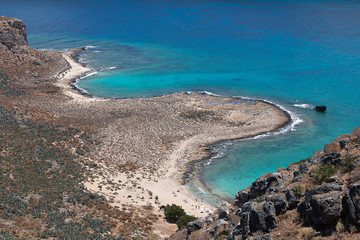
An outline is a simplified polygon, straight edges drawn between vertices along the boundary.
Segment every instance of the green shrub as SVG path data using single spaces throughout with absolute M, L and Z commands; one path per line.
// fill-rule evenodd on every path
M 351 171 L 351 164 L 357 159 L 351 154 L 347 154 L 343 159 L 344 166 L 343 171 L 343 172 L 347 172 Z
M 197 219 L 196 217 L 188 215 L 182 215 L 176 222 L 177 225 L 179 229 L 186 226 L 188 223 Z
M 296 197 L 299 198 L 302 196 L 303 188 L 301 185 L 295 185 L 292 189 Z
M 335 175 L 336 169 L 331 165 L 324 165 L 317 169 L 316 174 L 316 179 L 315 179 L 318 184 L 320 184 L 324 182 L 328 182 L 330 178 L 334 173 Z
M 186 215 L 185 211 L 179 206 L 174 204 L 170 205 L 168 204 L 165 209 L 165 218 L 166 218 L 168 222 L 172 223 L 176 223 L 180 218 L 181 216 Z
M 215 239 L 219 239 L 223 236 L 228 236 L 229 234 L 230 233 L 226 230 L 224 230 L 218 234 L 215 238 Z

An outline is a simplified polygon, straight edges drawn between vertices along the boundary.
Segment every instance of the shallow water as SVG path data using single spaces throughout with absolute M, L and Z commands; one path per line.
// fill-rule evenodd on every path
M 90 45 L 81 61 L 96 70 L 97 74 L 80 81 L 77 85 L 92 94 L 110 97 L 129 97 L 150 96 L 179 91 L 195 91 L 206 90 L 220 95 L 247 96 L 269 100 L 285 107 L 304 120 L 294 130 L 278 135 L 236 143 L 218 144 L 217 149 L 225 154 L 221 157 L 213 160 L 204 170 L 200 179 L 213 193 L 230 200 L 240 188 L 244 188 L 263 173 L 275 170 L 279 166 L 286 166 L 290 163 L 310 156 L 316 150 L 342 133 L 348 132 L 360 123 L 360 5 L 358 1 L 146 1 L 91 1 L 52 1 L 38 0 L 34 1 L 0 1 L 0 14 L 21 18 L 27 23 L 30 43 L 34 47 L 59 49 Z M 328 108 L 327 113 L 319 113 L 300 105 L 294 106 L 294 99 L 310 105 L 326 104 Z M 202 197 L 209 198 L 209 194 Z

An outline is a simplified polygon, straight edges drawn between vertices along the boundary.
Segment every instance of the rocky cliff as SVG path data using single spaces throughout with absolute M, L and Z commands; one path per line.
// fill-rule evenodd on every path
M 0 65 L 0 70 L 5 71 L 10 78 L 21 83 L 30 85 L 34 83 L 33 79 L 37 78 L 37 82 L 42 79 L 47 79 L 55 77 L 56 74 L 63 71 L 69 67 L 68 63 L 63 59 L 60 53 L 54 51 L 44 50 L 38 50 L 33 48 L 28 45 L 26 26 L 23 21 L 13 18 L 9 18 L 4 16 L 0 16 L 0 54 L 1 58 Z
M 230 206 L 224 205 L 219 208 L 216 213 L 205 218 L 189 223 L 186 228 L 180 230 L 169 239 L 251 239 L 255 240 L 284 239 L 311 239 L 315 238 L 336 239 L 358 239 L 360 227 L 360 128 L 355 128 L 352 132 L 341 136 L 307 159 L 291 164 L 286 168 L 280 168 L 273 173 L 268 173 L 259 178 L 247 188 L 238 192 L 234 201 Z

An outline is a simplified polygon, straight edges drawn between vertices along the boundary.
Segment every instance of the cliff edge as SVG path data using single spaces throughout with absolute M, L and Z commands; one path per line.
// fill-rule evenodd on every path
M 0 70 L 3 70 L 9 77 L 15 81 L 30 85 L 34 83 L 34 78 L 40 79 L 47 79 L 56 77 L 58 73 L 62 72 L 69 68 L 69 64 L 64 60 L 60 53 L 54 51 L 44 50 L 38 50 L 29 46 L 27 37 L 26 26 L 24 22 L 18 19 L 0 16 L 0 54 L 1 58 L 0 65 Z

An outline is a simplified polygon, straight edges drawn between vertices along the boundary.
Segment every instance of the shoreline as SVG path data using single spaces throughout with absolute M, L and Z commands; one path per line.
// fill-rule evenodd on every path
M 144 175 L 148 174 L 145 169 L 124 174 L 120 173 L 115 170 L 106 174 L 104 178 L 100 177 L 94 181 L 85 183 L 85 186 L 92 191 L 103 194 L 109 199 L 113 201 L 113 205 L 120 207 L 124 204 L 139 206 L 146 204 L 151 204 L 157 206 L 163 204 L 170 204 L 174 203 L 183 207 L 188 214 L 198 217 L 204 217 L 211 212 L 212 206 L 198 198 L 189 186 L 183 184 L 184 175 L 188 169 L 188 164 L 190 164 L 190 169 L 194 170 L 191 164 L 197 162 L 199 163 L 208 162 L 214 145 L 227 141 L 234 141 L 248 138 L 270 133 L 275 132 L 292 122 L 290 114 L 275 104 L 264 100 L 246 98 L 217 96 L 207 92 L 189 94 L 185 92 L 174 93 L 146 98 L 102 98 L 93 96 L 78 89 L 74 83 L 92 69 L 84 67 L 81 63 L 77 62 L 74 56 L 75 51 L 81 51 L 81 47 L 61 52 L 65 60 L 69 63 L 70 67 L 66 72 L 59 75 L 59 79 L 56 85 L 61 88 L 64 95 L 71 99 L 68 103 L 80 104 L 87 109 L 96 107 L 101 110 L 101 104 L 118 104 L 122 105 L 128 103 L 137 104 L 137 102 L 165 102 L 166 104 L 185 104 L 193 108 L 205 101 L 224 101 L 219 106 L 207 107 L 216 111 L 222 112 L 224 107 L 236 110 L 230 110 L 235 112 L 229 115 L 231 121 L 239 121 L 241 127 L 241 118 L 246 117 L 242 112 L 237 113 L 239 105 L 243 104 L 242 100 L 233 104 L 232 100 L 242 99 L 250 102 L 257 111 L 265 111 L 263 109 L 267 109 L 280 116 L 270 116 L 275 117 L 283 116 L 283 121 L 277 120 L 269 119 L 264 116 L 251 116 L 255 120 L 260 122 L 251 127 L 247 130 L 240 131 L 243 127 L 240 128 L 235 131 L 230 128 L 224 132 L 220 129 L 213 132 L 210 124 L 209 132 L 195 132 L 188 137 L 176 140 L 170 149 L 166 150 L 161 150 L 165 158 L 161 167 L 158 171 L 158 176 L 153 179 L 145 179 Z M 115 196 L 111 191 L 105 190 L 99 187 L 105 179 L 109 179 L 119 181 L 123 183 Z M 153 198 L 148 196 L 149 192 L 160 199 L 156 203 Z M 255 126 L 265 122 L 267 127 L 263 129 Z M 109 137 L 108 131 L 99 129 L 101 134 Z M 134 189 L 131 185 L 135 182 L 142 190 Z M 279 121 L 283 124 L 270 125 L 271 121 Z M 190 102 L 184 101 L 187 99 L 194 99 Z M 178 97 L 183 103 L 178 103 Z M 101 156 L 101 151 L 95 153 Z M 104 145 L 104 151 L 108 151 Z M 182 159 L 187 159 L 184 163 Z M 189 124 L 192 124 L 189 118 Z
M 230 202 L 219 195 L 212 192 L 211 190 L 204 181 L 201 174 L 206 166 L 208 165 L 210 161 L 212 162 L 214 157 L 218 155 L 222 151 L 216 151 L 215 148 L 216 145 L 220 145 L 227 142 L 237 142 L 256 139 L 256 137 L 266 134 L 266 136 L 271 136 L 270 134 L 277 135 L 283 133 L 280 130 L 290 125 L 290 127 L 293 120 L 288 112 L 289 121 L 282 126 L 281 126 L 271 131 L 265 133 L 242 137 L 235 139 L 230 139 L 224 140 L 207 145 L 208 151 L 208 156 L 205 157 L 199 160 L 197 160 L 187 163 L 192 166 L 187 167 L 189 173 L 193 174 L 193 177 L 187 177 L 183 174 L 182 184 L 187 184 L 194 182 L 198 189 L 203 189 L 207 195 L 210 195 L 216 201 L 221 201 Z M 220 159 L 216 159 L 215 161 L 222 161 L 220 156 Z M 290 130 L 284 131 L 286 132 Z M 273 104 L 276 106 L 278 105 Z M 235 198 L 235 196 L 232 197 Z

